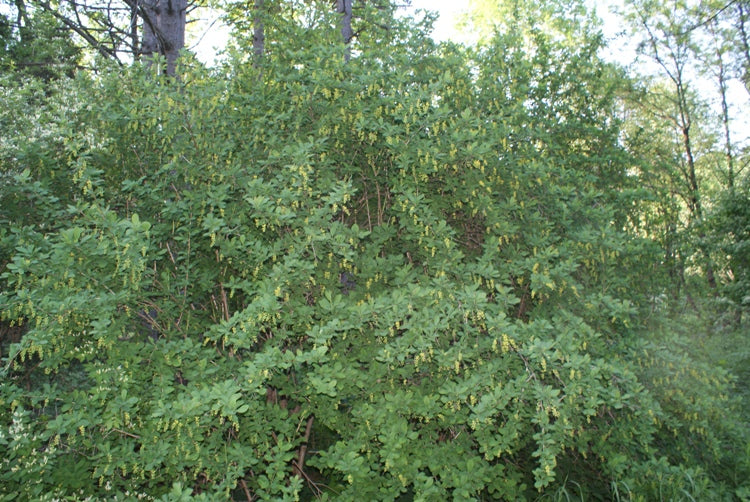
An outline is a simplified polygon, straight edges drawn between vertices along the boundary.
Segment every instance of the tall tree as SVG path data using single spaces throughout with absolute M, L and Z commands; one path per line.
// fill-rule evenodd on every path
M 254 9 L 253 40 L 252 47 L 253 45 L 253 52 L 257 62 L 263 55 L 265 48 L 265 33 L 263 19 L 263 14 L 264 0 L 255 0 Z
M 180 50 L 184 48 L 187 4 L 187 0 L 146 0 L 139 7 L 143 20 L 141 55 L 142 54 L 151 60 L 157 54 L 166 58 L 166 74 L 175 75 L 176 61 Z
M 743 80 L 746 88 L 750 93 L 750 45 L 748 33 L 750 30 L 750 2 L 746 0 L 736 2 L 736 11 L 737 17 L 736 24 L 739 35 L 739 50 L 742 57 L 744 71 Z
M 704 55 L 704 64 L 715 81 L 719 93 L 720 111 L 720 120 L 723 128 L 724 146 L 724 169 L 726 186 L 730 191 L 734 190 L 736 177 L 734 147 L 732 140 L 731 121 L 729 107 L 728 86 L 731 76 L 727 61 L 729 49 L 725 43 L 727 38 L 716 21 L 712 20 L 706 25 L 710 34 L 709 45 Z
M 224 0 L 220 0 L 225 21 L 232 31 L 232 42 L 238 49 L 237 54 L 244 60 L 248 54 L 253 54 L 256 59 L 261 55 L 285 59 L 291 55 L 288 50 L 282 54 L 276 50 L 284 45 L 286 40 L 295 39 L 303 46 L 318 43 L 322 35 L 329 47 L 339 49 L 343 46 L 343 58 L 348 62 L 352 56 L 352 43 L 356 38 L 358 45 L 376 44 L 382 46 L 398 39 L 404 40 L 408 38 L 392 21 L 397 11 L 403 4 L 393 0 L 385 0 L 377 2 L 355 2 L 351 0 L 292 0 L 285 2 L 266 2 L 262 0 L 249 0 L 241 3 Z
M 582 37 L 586 38 L 598 31 L 598 24 L 593 13 L 582 0 L 561 0 L 557 1 L 545 0 L 469 0 L 467 12 L 461 22 L 462 26 L 485 40 L 495 32 L 517 31 L 528 34 L 534 31 L 541 31 L 556 42 L 563 42 L 569 45 L 575 45 L 581 42 Z
M 22 74 L 38 77 L 47 81 L 65 74 L 70 75 L 80 65 L 81 51 L 75 44 L 69 32 L 59 20 L 49 13 L 26 5 L 25 0 L 1 0 L 0 5 L 0 55 L 0 68 L 17 70 Z
M 158 55 L 166 60 L 166 73 L 174 74 L 176 60 L 180 50 L 184 48 L 185 38 L 186 14 L 198 4 L 184 0 L 62 0 L 55 2 L 48 0 L 28 0 L 28 8 L 46 12 L 82 40 L 84 45 L 105 57 L 123 63 L 127 60 L 141 56 L 151 60 Z
M 666 4 L 649 0 L 630 0 L 627 4 L 628 9 L 627 18 L 636 33 L 643 36 L 638 48 L 639 54 L 656 64 L 668 85 L 667 92 L 656 102 L 650 99 L 651 112 L 671 123 L 680 138 L 682 152 L 675 165 L 680 176 L 673 180 L 679 187 L 679 193 L 683 194 L 691 224 L 701 226 L 704 215 L 704 204 L 701 182 L 697 168 L 695 137 L 700 104 L 691 83 L 689 71 L 696 63 L 694 59 L 695 37 L 694 30 L 690 28 L 694 22 L 694 12 L 686 0 L 675 0 Z M 704 247 L 703 254 L 707 281 L 712 287 L 716 286 L 713 268 L 708 252 Z
M 351 54 L 349 44 L 353 36 L 352 25 L 352 0 L 336 0 L 337 6 L 337 10 L 341 16 L 341 31 L 343 42 L 347 46 L 345 56 L 346 61 L 350 60 Z

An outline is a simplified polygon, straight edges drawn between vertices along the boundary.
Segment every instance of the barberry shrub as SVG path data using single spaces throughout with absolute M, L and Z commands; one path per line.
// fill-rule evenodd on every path
M 418 28 L 397 25 L 369 45 L 363 42 L 345 64 L 343 48 L 322 43 L 277 48 L 255 65 L 236 57 L 219 70 L 209 71 L 184 56 L 179 80 L 158 78 L 139 66 L 64 82 L 38 115 L 47 128 L 22 115 L 7 122 L 40 131 L 25 144 L 4 145 L 1 309 L 3 322 L 0 499 L 297 500 L 525 500 L 564 498 L 647 500 L 728 495 L 742 483 L 720 473 L 740 467 L 736 428 L 727 419 L 731 377 L 719 370 L 694 364 L 669 333 L 654 330 L 652 296 L 660 276 L 654 244 L 627 232 L 640 191 L 627 181 L 628 157 L 619 145 L 607 66 L 595 59 L 596 47 L 562 48 L 540 35 L 535 50 L 507 35 L 476 51 L 432 43 Z

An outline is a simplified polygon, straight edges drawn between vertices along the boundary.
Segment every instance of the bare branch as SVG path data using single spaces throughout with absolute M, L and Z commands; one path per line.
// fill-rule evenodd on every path
M 85 40 L 91 47 L 95 49 L 101 54 L 106 57 L 114 60 L 121 64 L 122 62 L 117 55 L 116 52 L 105 46 L 92 35 L 90 31 L 85 26 L 76 23 L 60 13 L 58 9 L 51 6 L 49 2 L 39 2 L 39 6 L 48 12 Z

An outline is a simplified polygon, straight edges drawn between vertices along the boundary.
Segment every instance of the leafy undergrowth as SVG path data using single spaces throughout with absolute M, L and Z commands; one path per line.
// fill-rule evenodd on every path
M 5 332 L 22 329 L 24 336 L 4 337 L 0 419 L 3 500 L 74 498 L 404 500 L 687 500 L 730 499 L 747 489 L 747 449 L 738 438 L 747 422 L 731 412 L 733 376 L 726 369 L 695 357 L 685 337 L 654 320 L 651 302 L 661 279 L 652 242 L 623 232 L 639 189 L 628 185 L 626 156 L 618 145 L 616 124 L 603 128 L 601 118 L 613 104 L 597 77 L 606 67 L 592 67 L 590 79 L 552 67 L 550 60 L 580 66 L 596 48 L 562 49 L 550 43 L 531 57 L 510 49 L 518 40 L 498 38 L 495 46 L 474 55 L 423 40 L 399 49 L 372 49 L 345 65 L 340 54 L 318 48 L 282 53 L 259 68 L 235 63 L 220 77 L 187 62 L 179 81 L 158 80 L 140 68 L 66 82 L 44 114 L 48 127 L 13 149 L 2 179 L 2 318 Z

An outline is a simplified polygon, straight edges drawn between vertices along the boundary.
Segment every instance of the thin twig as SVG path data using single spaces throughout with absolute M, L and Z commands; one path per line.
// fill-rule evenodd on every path
M 255 500 L 255 497 L 251 494 L 247 485 L 244 479 L 240 479 L 239 482 L 245 493 L 248 502 L 251 502 Z
M 135 434 L 130 433 L 126 431 L 121 430 L 116 428 L 112 428 L 112 430 L 123 435 L 136 439 L 140 439 L 140 436 Z
M 303 442 L 299 449 L 298 458 L 295 466 L 297 470 L 300 475 L 304 475 L 304 466 L 305 458 L 312 427 L 314 420 L 314 415 L 311 415 L 307 421 Z

